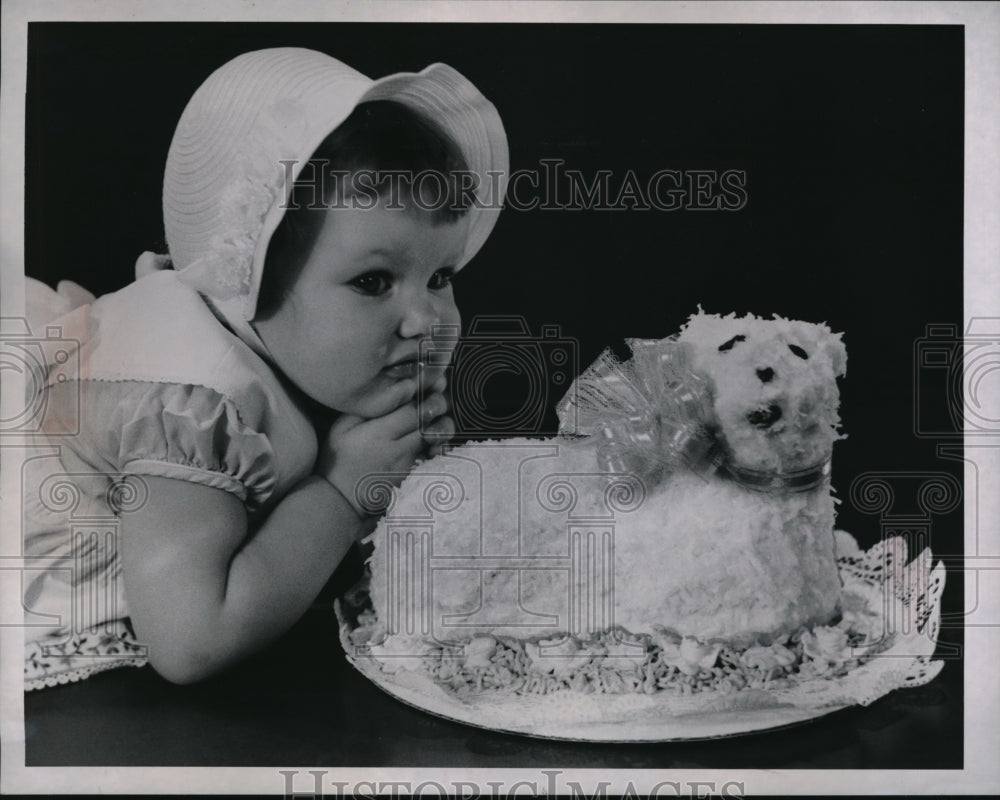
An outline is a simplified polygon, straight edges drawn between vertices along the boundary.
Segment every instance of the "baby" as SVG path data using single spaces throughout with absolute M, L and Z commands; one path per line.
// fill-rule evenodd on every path
M 284 633 L 307 609 L 351 545 L 372 529 L 371 509 L 359 501 L 359 482 L 372 473 L 403 473 L 452 435 L 441 358 L 425 368 L 420 357 L 437 330 L 454 331 L 460 322 L 450 280 L 477 252 L 495 225 L 507 162 L 506 137 L 497 111 L 466 79 L 445 65 L 373 81 L 327 55 L 302 49 L 284 48 L 246 53 L 220 68 L 196 91 L 177 127 L 166 164 L 162 204 L 172 269 L 150 269 L 151 258 L 140 259 L 139 279 L 120 291 L 78 306 L 29 281 L 29 310 L 63 306 L 64 315 L 44 320 L 79 347 L 70 360 L 80 372 L 68 375 L 53 361 L 45 378 L 45 438 L 24 469 L 25 556 L 45 566 L 26 579 L 25 607 L 39 624 L 27 628 L 25 683 L 27 690 L 78 679 L 107 668 L 148 662 L 169 681 L 190 683 L 223 669 Z M 100 534 L 80 527 L 80 519 L 106 521 Z M 455 343 L 451 335 L 433 344 L 436 355 Z

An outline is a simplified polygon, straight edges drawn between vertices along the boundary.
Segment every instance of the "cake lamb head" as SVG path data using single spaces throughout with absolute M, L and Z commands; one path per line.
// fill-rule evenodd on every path
M 751 316 L 719 316 L 700 313 L 691 317 L 677 339 L 690 347 L 692 370 L 706 378 L 711 388 L 715 431 L 729 469 L 740 481 L 766 483 L 775 473 L 793 482 L 798 474 L 805 480 L 829 463 L 834 440 L 840 438 L 836 378 L 846 373 L 846 351 L 840 336 L 824 325 L 776 318 L 769 320 Z

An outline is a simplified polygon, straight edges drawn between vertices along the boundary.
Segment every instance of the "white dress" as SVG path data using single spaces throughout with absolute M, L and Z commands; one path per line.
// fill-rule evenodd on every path
M 118 552 L 128 513 L 140 507 L 146 497 L 143 476 L 161 476 L 198 483 L 232 493 L 246 504 L 252 531 L 273 504 L 311 472 L 316 456 L 316 437 L 311 423 L 267 363 L 219 321 L 200 295 L 165 269 L 53 319 L 39 317 L 72 306 L 43 284 L 28 279 L 28 311 L 33 334 L 46 340 L 37 351 L 44 367 L 38 380 L 29 382 L 35 405 L 41 409 L 20 475 L 26 568 L 23 583 L 26 634 L 25 689 L 29 690 L 74 681 L 113 667 L 146 664 L 146 651 L 131 629 Z

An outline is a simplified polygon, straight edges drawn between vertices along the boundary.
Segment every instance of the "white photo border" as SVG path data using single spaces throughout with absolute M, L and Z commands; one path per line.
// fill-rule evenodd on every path
M 964 319 L 1000 316 L 1000 2 L 539 2 L 316 2 L 283 3 L 278 0 L 203 2 L 117 2 L 90 2 L 7 0 L 2 10 L 2 89 L 0 93 L 0 266 L 0 315 L 10 317 L 23 314 L 25 83 L 29 21 L 362 21 L 719 23 L 826 24 L 964 24 L 966 66 Z M 965 768 L 959 771 L 833 770 L 561 770 L 560 788 L 575 780 L 590 794 L 598 781 L 612 781 L 607 792 L 624 791 L 629 783 L 641 794 L 662 781 L 740 783 L 747 794 L 959 794 L 993 792 L 1000 786 L 1000 769 L 994 756 L 1000 749 L 1000 683 L 996 679 L 1000 649 L 1000 572 L 982 575 L 978 612 L 995 624 L 965 630 Z M 0 659 L 0 735 L 2 739 L 2 793 L 123 793 L 138 794 L 227 793 L 283 794 L 283 778 L 276 768 L 25 768 L 21 659 L 15 655 L 23 644 L 17 629 L 0 628 L 4 657 Z M 442 769 L 330 769 L 326 781 L 442 781 Z M 986 495 L 975 508 L 966 508 L 967 538 L 978 527 L 999 554 L 1000 506 L 997 495 Z M 448 782 L 531 781 L 546 787 L 546 777 L 535 770 L 448 769 Z M 967 462 L 966 480 L 994 485 L 1000 475 L 1000 448 L 993 448 L 974 464 Z M 5 502 L 2 529 L 5 542 L 18 537 L 18 508 Z M 2 603 L 20 604 L 17 586 L 8 581 L 2 588 Z M 1 474 L 8 488 L 15 454 L 7 449 Z M 4 377 L 4 402 L 18 394 L 17 382 Z M 974 542 L 967 541 L 967 552 L 974 552 Z M 2 553 L 19 552 L 5 545 Z

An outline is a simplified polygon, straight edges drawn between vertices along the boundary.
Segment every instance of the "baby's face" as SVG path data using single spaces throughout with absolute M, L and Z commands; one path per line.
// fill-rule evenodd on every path
M 315 244 L 277 310 L 255 323 L 255 329 L 280 369 L 305 393 L 328 408 L 365 417 L 387 414 L 393 386 L 403 378 L 417 379 L 421 342 L 430 337 L 435 326 L 461 323 L 450 282 L 465 247 L 469 221 L 441 222 L 420 209 L 386 209 L 382 203 L 371 209 L 337 208 L 325 211 Z M 423 385 L 428 387 L 443 373 L 443 365 L 424 370 Z M 453 347 L 454 339 L 434 345 L 437 351 Z

